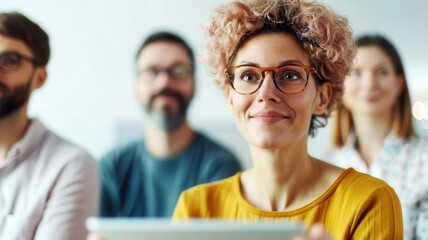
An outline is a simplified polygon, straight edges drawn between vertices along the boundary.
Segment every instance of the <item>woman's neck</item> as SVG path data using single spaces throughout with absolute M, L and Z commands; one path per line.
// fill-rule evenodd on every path
M 306 153 L 306 145 L 299 148 L 287 149 L 279 149 L 273 150 L 257 148 L 252 146 L 250 148 L 254 166 L 253 168 L 243 173 L 241 180 L 243 186 L 244 198 L 258 208 L 271 211 L 280 211 L 297 208 L 309 202 L 309 199 L 313 200 L 315 192 L 310 191 L 320 177 L 320 170 L 318 162 Z M 309 189 L 302 193 L 301 189 Z
M 369 166 L 371 165 L 374 160 L 379 154 L 383 146 L 384 141 L 391 131 L 392 126 L 391 117 L 390 115 L 377 116 L 369 115 L 360 115 L 353 118 L 355 128 L 356 140 L 356 148 L 364 162 Z

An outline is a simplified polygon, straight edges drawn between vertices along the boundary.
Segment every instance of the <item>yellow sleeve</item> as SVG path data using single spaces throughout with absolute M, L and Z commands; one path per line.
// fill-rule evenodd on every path
M 185 200 L 184 193 L 181 193 L 176 205 L 172 218 L 175 219 L 185 219 L 190 218 L 190 215 L 187 202 Z
M 401 207 L 398 197 L 392 188 L 388 186 L 384 186 L 373 191 L 370 198 L 362 202 L 358 208 L 359 210 L 355 217 L 359 218 L 358 225 L 353 234 L 352 239 L 366 239 L 385 240 L 394 239 L 399 240 L 404 238 L 403 225 Z

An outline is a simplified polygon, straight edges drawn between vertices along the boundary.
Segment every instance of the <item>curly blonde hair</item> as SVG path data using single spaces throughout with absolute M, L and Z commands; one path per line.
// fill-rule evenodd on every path
M 228 80 L 223 70 L 229 66 L 239 48 L 251 37 L 264 32 L 283 32 L 293 35 L 300 44 L 309 58 L 312 65 L 319 73 L 322 79 L 316 79 L 320 82 L 325 81 L 331 82 L 333 89 L 333 96 L 325 114 L 321 116 L 313 116 L 309 133 L 313 136 L 317 127 L 325 126 L 332 109 L 341 102 L 343 91 L 343 81 L 350 70 L 355 52 L 355 46 L 352 36 L 352 31 L 346 18 L 335 13 L 329 8 L 317 2 L 306 2 L 298 0 L 235 0 L 222 4 L 215 8 L 205 28 L 208 38 L 208 42 L 205 47 L 205 62 L 211 74 L 215 75 L 215 81 L 220 87 L 224 87 Z

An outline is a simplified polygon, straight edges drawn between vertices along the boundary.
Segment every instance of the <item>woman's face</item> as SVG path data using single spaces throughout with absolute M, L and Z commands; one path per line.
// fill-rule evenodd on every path
M 267 71 L 263 82 L 260 88 L 255 92 L 249 95 L 243 95 L 238 93 L 229 85 L 226 86 L 226 93 L 229 105 L 234 114 L 238 128 L 241 133 L 251 145 L 262 148 L 280 148 L 307 141 L 308 132 L 312 115 L 317 114 L 323 114 L 331 98 L 331 85 L 328 83 L 318 87 L 316 85 L 313 73 L 310 73 L 308 82 L 304 90 L 296 94 L 288 95 L 278 90 L 273 81 L 272 71 Z M 310 66 L 309 60 L 298 43 L 292 36 L 282 33 L 265 33 L 253 37 L 239 48 L 231 66 L 235 66 L 245 64 L 260 67 L 277 67 L 289 63 L 299 64 L 303 65 Z
M 395 104 L 399 94 L 402 92 L 404 80 L 401 75 L 397 75 L 391 59 L 377 46 L 365 46 L 358 48 L 354 61 L 351 73 L 345 80 L 345 89 L 343 98 L 344 104 L 351 112 L 352 114 L 386 116 L 390 114 Z

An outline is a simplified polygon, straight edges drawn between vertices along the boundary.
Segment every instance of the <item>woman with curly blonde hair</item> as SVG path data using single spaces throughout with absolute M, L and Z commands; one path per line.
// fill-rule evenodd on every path
M 350 169 L 344 170 L 314 158 L 308 154 L 307 143 L 309 135 L 315 135 L 316 128 L 324 126 L 331 111 L 340 101 L 343 90 L 343 81 L 350 69 L 355 49 L 348 21 L 320 3 L 291 0 L 234 0 L 218 6 L 212 14 L 206 29 L 209 41 L 206 47 L 206 62 L 218 85 L 224 89 L 230 108 L 235 116 L 237 127 L 249 144 L 253 163 L 253 167 L 225 180 L 192 188 L 182 193 L 174 214 L 175 218 L 273 219 L 286 221 L 295 220 L 303 222 L 308 227 L 318 223 L 323 225 L 320 235 L 329 235 L 337 239 L 401 239 L 403 235 L 400 203 L 394 191 L 382 181 Z

